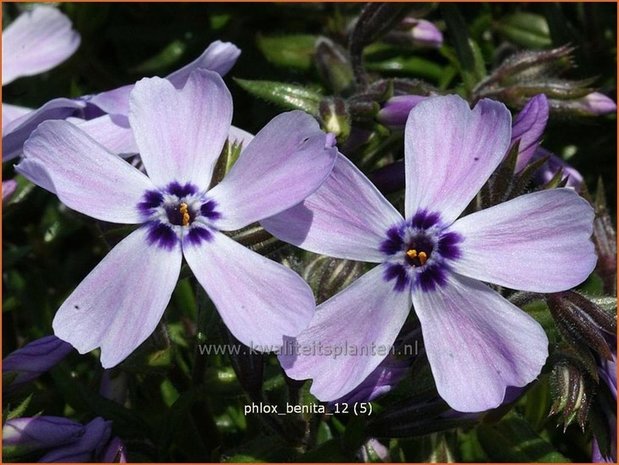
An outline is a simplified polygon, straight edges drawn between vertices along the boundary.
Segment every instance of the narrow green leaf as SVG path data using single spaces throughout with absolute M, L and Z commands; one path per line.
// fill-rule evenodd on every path
M 149 74 L 169 67 L 176 64 L 186 50 L 186 44 L 179 40 L 174 40 L 157 54 L 131 69 L 130 72 L 137 74 Z
M 252 95 L 287 109 L 297 109 L 305 111 L 315 116 L 319 115 L 319 104 L 322 97 L 320 93 L 305 87 L 281 82 L 235 79 L 235 81 L 239 86 Z

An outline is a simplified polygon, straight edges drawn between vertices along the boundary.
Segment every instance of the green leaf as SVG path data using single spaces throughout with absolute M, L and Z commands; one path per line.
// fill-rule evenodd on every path
M 525 420 L 515 415 L 504 419 L 498 423 L 493 425 L 481 424 L 477 431 L 479 441 L 491 461 L 502 462 L 570 462 L 567 458 L 554 449 L 552 445 L 537 434 Z
M 552 45 L 548 24 L 543 16 L 532 13 L 524 12 L 520 12 L 505 17 L 496 26 L 497 30 L 510 40 L 518 45 L 528 48 L 537 49 L 546 48 Z
M 9 410 L 6 419 L 9 420 L 23 416 L 29 405 L 32 399 L 32 394 L 31 394 L 25 399 L 14 409 Z
M 322 97 L 320 93 L 307 87 L 290 84 L 286 83 L 270 81 L 235 79 L 235 82 L 242 88 L 252 95 L 265 100 L 286 109 L 297 109 L 305 111 L 315 116 L 319 115 L 319 104 Z
M 369 70 L 385 72 L 400 72 L 411 76 L 427 78 L 438 82 L 444 74 L 444 67 L 437 64 L 433 61 L 423 58 L 414 56 L 406 57 L 400 56 L 386 59 L 378 62 L 367 62 L 366 66 Z
M 269 62 L 277 66 L 285 68 L 306 71 L 311 69 L 317 36 L 305 34 L 294 34 L 296 35 L 274 36 L 268 36 L 258 35 L 257 40 L 257 46 Z

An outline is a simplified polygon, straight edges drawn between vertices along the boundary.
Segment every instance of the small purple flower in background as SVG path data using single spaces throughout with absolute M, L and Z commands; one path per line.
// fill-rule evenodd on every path
M 442 46 L 443 42 L 443 34 L 432 22 L 422 19 L 418 19 L 410 16 L 406 16 L 395 29 L 387 33 L 385 37 L 386 41 L 404 44 L 409 44 L 418 47 L 423 47 L 438 48 Z
M 45 416 L 37 416 L 11 419 L 7 420 L 3 427 L 3 453 L 18 457 L 34 453 L 43 454 L 37 461 L 42 462 L 126 462 L 125 449 L 121 440 L 117 437 L 111 438 L 111 422 L 98 417 L 85 425 L 63 417 Z
M 476 412 L 496 407 L 503 401 L 507 386 L 524 386 L 537 377 L 548 355 L 548 340 L 539 323 L 482 282 L 534 292 L 555 292 L 576 286 L 587 278 L 597 262 L 591 237 L 594 210 L 570 188 L 530 193 L 496 206 L 457 219 L 502 160 L 511 142 L 511 115 L 504 105 L 484 98 L 472 109 L 458 96 L 427 98 L 410 113 L 405 132 L 406 187 L 404 219 L 353 164 L 340 155 L 330 177 L 316 193 L 291 210 L 261 222 L 274 236 L 308 250 L 340 258 L 380 263 L 350 286 L 317 307 L 311 325 L 295 339 L 301 350 L 280 355 L 280 361 L 291 379 L 313 379 L 311 392 L 324 402 L 340 398 L 358 386 L 385 358 L 376 354 L 363 355 L 360 349 L 375 346 L 390 348 L 407 317 L 412 303 L 421 324 L 424 345 L 439 393 L 455 411 Z M 309 354 L 303 348 L 320 342 L 324 346 L 357 346 L 359 355 L 334 357 Z
M 8 84 L 20 77 L 36 75 L 49 70 L 60 64 L 72 55 L 77 49 L 80 43 L 80 35 L 72 29 L 71 21 L 56 8 L 50 6 L 42 5 L 23 13 L 4 30 L 2 36 L 2 86 Z M 15 120 L 22 118 L 33 111 L 29 108 L 3 103 L 2 108 L 2 121 L 3 137 L 11 131 Z M 60 113 L 67 117 L 72 110 L 64 110 Z M 69 104 L 70 100 L 63 98 L 64 104 Z
M 378 112 L 377 119 L 381 124 L 395 128 L 403 128 L 409 113 L 416 105 L 427 98 L 427 96 L 419 95 L 396 95 L 398 96 L 391 97 L 384 105 L 382 109 Z
M 2 200 L 3 204 L 7 203 L 11 198 L 15 192 L 17 188 L 17 183 L 15 180 L 11 179 L 10 180 L 2 181 Z
M 143 79 L 136 84 L 130 96 L 129 119 L 148 177 L 108 150 L 67 121 L 48 121 L 40 125 L 25 145 L 23 159 L 16 169 L 33 182 L 54 193 L 69 207 L 100 220 L 141 226 L 117 245 L 74 291 L 60 308 L 53 322 L 55 334 L 83 354 L 101 346 L 101 364 L 107 368 L 117 365 L 151 334 L 160 320 L 177 282 L 183 257 L 211 298 L 230 331 L 244 344 L 267 352 L 281 345 L 283 336 L 295 336 L 306 327 L 314 312 L 314 298 L 308 285 L 291 270 L 243 247 L 220 232 L 238 229 L 297 204 L 317 189 L 331 171 L 337 152 L 332 139 L 322 132 L 312 117 L 298 110 L 277 116 L 254 137 L 223 181 L 209 190 L 213 170 L 229 132 L 232 115 L 231 96 L 220 76 L 212 71 L 195 70 L 180 91 L 169 80 L 158 78 Z
M 4 389 L 10 392 L 34 380 L 60 362 L 70 353 L 72 349 L 71 345 L 63 341 L 52 335 L 38 339 L 9 354 L 2 362 L 2 371 L 5 376 L 11 373 L 15 374 L 15 378 L 11 380 L 10 385 Z
M 45 120 L 68 119 L 109 150 L 117 154 L 134 154 L 138 150 L 128 121 L 129 107 L 129 97 L 134 85 L 128 85 L 113 90 L 74 99 L 58 98 L 51 100 L 36 110 L 30 111 L 3 127 L 3 161 L 14 159 L 21 154 L 24 143 L 36 127 Z M 241 52 L 234 44 L 216 41 L 209 45 L 197 59 L 166 77 L 178 89 L 183 87 L 192 71 L 198 69 L 207 69 L 224 75 L 233 67 Z

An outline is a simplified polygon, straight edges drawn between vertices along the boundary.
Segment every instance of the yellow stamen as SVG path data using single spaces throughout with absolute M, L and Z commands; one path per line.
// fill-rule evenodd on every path
M 415 259 L 417 256 L 417 251 L 414 249 L 410 249 L 406 251 L 406 255 L 411 259 Z
M 182 216 L 182 225 L 184 226 L 188 226 L 190 222 L 190 214 L 188 210 L 188 205 L 184 202 L 179 205 L 179 210 Z
M 420 252 L 419 251 L 418 258 L 422 266 L 426 263 L 427 259 L 427 255 L 424 251 Z

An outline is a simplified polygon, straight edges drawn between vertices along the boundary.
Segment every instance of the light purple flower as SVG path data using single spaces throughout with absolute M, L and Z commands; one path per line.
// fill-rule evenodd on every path
M 2 181 L 2 202 L 4 203 L 8 202 L 13 195 L 17 189 L 17 183 L 15 180 L 9 179 L 11 180 Z
M 13 118 L 5 127 L 3 122 L 3 139 L 2 143 L 3 161 L 14 159 L 21 154 L 24 143 L 36 127 L 43 121 L 71 118 L 69 120 L 115 154 L 135 154 L 138 149 L 129 125 L 129 97 L 134 85 L 128 85 L 116 89 L 75 99 L 59 98 L 51 100 L 35 111 L 18 107 L 3 108 L 3 115 L 8 111 Z M 198 69 L 207 69 L 223 75 L 234 65 L 240 54 L 240 50 L 232 43 L 216 41 L 209 45 L 199 57 L 187 65 L 166 77 L 178 89 L 183 87 L 192 71 Z
M 231 96 L 220 76 L 212 71 L 195 70 L 180 91 L 169 80 L 158 78 L 143 79 L 136 84 L 130 96 L 129 120 L 148 176 L 106 149 L 67 121 L 49 121 L 42 123 L 25 144 L 23 161 L 15 169 L 33 182 L 56 194 L 69 207 L 102 221 L 142 225 L 118 244 L 75 290 L 60 308 L 53 322 L 55 335 L 73 345 L 81 354 L 100 347 L 102 365 L 107 368 L 117 365 L 151 334 L 160 320 L 177 281 L 183 257 L 211 298 L 231 332 L 244 344 L 266 351 L 282 344 L 282 336 L 295 336 L 306 327 L 314 312 L 314 299 L 308 285 L 291 270 L 243 247 L 221 232 L 238 229 L 297 204 L 317 189 L 331 171 L 337 152 L 313 118 L 299 110 L 277 116 L 254 137 L 222 182 L 209 190 L 213 169 L 228 135 L 232 116 Z
M 529 164 L 540 143 L 544 131 L 546 127 L 549 115 L 549 107 L 547 97 L 543 94 L 538 94 L 530 99 L 522 110 L 516 117 L 513 122 L 511 139 L 513 144 L 519 141 L 518 154 L 515 171 L 520 172 Z
M 535 161 L 545 157 L 547 160 L 535 174 L 535 183 L 538 185 L 546 185 L 560 170 L 562 173 L 562 180 L 566 180 L 566 186 L 574 189 L 580 191 L 584 182 L 582 175 L 572 166 L 558 156 L 539 146 L 530 161 Z
M 440 30 L 431 22 L 426 20 L 420 19 L 407 18 L 410 22 L 411 29 L 410 32 L 414 43 L 421 46 L 426 46 L 435 48 L 439 48 L 443 43 L 443 36 Z
M 20 77 L 36 75 L 54 68 L 73 54 L 80 44 L 80 35 L 72 29 L 72 25 L 69 19 L 56 8 L 45 5 L 40 5 L 27 12 L 23 13 L 2 32 L 2 84 L 6 85 Z
M 36 340 L 9 354 L 2 362 L 2 372 L 5 374 L 15 372 L 16 376 L 11 382 L 7 389 L 12 390 L 34 380 L 60 362 L 70 353 L 72 349 L 71 345 L 57 338 L 56 336 L 51 335 Z
M 496 206 L 458 218 L 504 157 L 511 142 L 511 115 L 504 105 L 484 98 L 472 109 L 459 96 L 431 97 L 417 105 L 409 115 L 405 135 L 406 186 L 404 219 L 349 160 L 340 155 L 330 177 L 316 193 L 297 206 L 262 223 L 267 230 L 283 240 L 320 254 L 380 264 L 339 293 L 319 306 L 309 328 L 295 339 L 301 349 L 279 356 L 287 375 L 295 379 L 313 378 L 312 393 L 324 401 L 340 398 L 360 384 L 379 364 L 385 356 L 360 351 L 373 345 L 391 347 L 413 304 L 421 324 L 424 344 L 439 394 L 457 411 L 474 412 L 496 407 L 503 401 L 507 386 L 524 386 L 538 376 L 548 354 L 546 334 L 536 321 L 482 282 L 534 292 L 557 292 L 580 284 L 592 271 L 597 261 L 591 239 L 593 209 L 570 188 L 530 193 Z M 357 346 L 357 356 L 320 356 L 304 349 L 319 342 L 324 346 Z
M 587 111 L 593 115 L 603 115 L 616 112 L 617 108 L 616 103 L 610 98 L 599 92 L 594 92 L 587 95 L 578 101 Z

